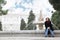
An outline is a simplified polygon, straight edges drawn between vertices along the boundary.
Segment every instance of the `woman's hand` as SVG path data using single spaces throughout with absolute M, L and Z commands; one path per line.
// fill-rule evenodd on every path
M 50 27 L 47 28 L 50 29 Z

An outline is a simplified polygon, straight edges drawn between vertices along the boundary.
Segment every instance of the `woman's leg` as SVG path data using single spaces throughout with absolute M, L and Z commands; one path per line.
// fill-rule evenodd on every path
M 45 32 L 45 37 L 49 36 L 48 35 L 48 29 L 46 29 Z
M 50 29 L 51 36 L 54 37 L 54 32 L 51 30 Z

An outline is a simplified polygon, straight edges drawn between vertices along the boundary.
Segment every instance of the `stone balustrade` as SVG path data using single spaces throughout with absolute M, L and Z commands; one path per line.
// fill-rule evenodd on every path
M 44 30 L 22 30 L 20 31 L 0 31 L 0 37 L 44 37 Z M 60 30 L 55 30 L 54 33 L 55 33 L 55 37 L 60 37 Z

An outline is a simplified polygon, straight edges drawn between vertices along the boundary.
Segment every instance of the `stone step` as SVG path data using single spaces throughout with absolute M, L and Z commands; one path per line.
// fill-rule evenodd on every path
M 0 37 L 44 37 L 45 35 L 44 34 L 44 30 L 24 30 L 22 31 L 0 31 Z M 60 30 L 55 30 L 54 33 L 55 33 L 55 37 L 60 37 Z
M 60 40 L 60 37 L 0 37 L 0 40 Z

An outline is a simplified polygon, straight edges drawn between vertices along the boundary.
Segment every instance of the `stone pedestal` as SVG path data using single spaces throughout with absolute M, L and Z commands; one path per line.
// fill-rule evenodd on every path
M 37 30 L 43 30 L 44 28 L 43 24 L 44 26 L 44 22 L 42 20 L 40 23 L 40 21 L 33 24 L 37 25 Z
M 43 28 L 43 24 L 41 22 L 39 25 L 39 29 L 42 30 Z

